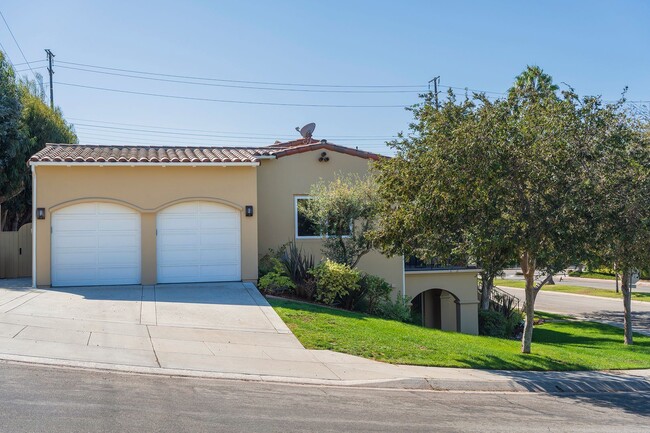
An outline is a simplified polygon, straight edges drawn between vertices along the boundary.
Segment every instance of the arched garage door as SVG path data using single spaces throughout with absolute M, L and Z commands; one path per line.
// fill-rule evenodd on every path
M 240 215 L 239 211 L 223 204 L 201 201 L 176 204 L 167 208 L 158 213 L 157 220 L 157 278 L 159 283 L 237 281 L 241 280 Z
M 52 213 L 51 258 L 52 286 L 112 285 L 125 284 L 139 284 L 141 271 L 141 228 L 140 213 L 124 206 L 108 203 L 95 202 L 69 206 Z

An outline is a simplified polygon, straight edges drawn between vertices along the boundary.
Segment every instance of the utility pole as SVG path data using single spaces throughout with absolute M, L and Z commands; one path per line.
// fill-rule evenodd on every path
M 429 87 L 429 91 L 431 91 L 431 84 L 433 81 L 434 89 L 434 97 L 435 105 L 436 109 L 439 109 L 438 89 L 438 85 L 440 78 L 440 76 L 436 76 L 428 82 Z
M 52 61 L 55 56 L 51 51 L 50 49 L 45 49 L 46 54 L 47 52 L 48 64 L 49 64 L 48 69 L 49 74 L 50 94 L 50 103 L 51 109 L 54 109 L 53 96 L 53 74 L 54 74 Z

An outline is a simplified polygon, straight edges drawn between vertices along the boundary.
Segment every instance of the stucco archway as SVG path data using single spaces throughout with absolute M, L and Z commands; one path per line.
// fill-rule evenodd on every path
M 438 288 L 433 288 L 428 290 L 423 291 L 413 298 L 412 304 L 413 314 L 421 316 L 421 324 L 425 327 L 457 332 L 461 332 L 461 311 L 459 298 L 451 292 L 447 290 Z

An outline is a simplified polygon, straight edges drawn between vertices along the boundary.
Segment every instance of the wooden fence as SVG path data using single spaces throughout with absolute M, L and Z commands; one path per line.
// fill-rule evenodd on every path
M 32 224 L 29 223 L 22 226 L 18 231 L 12 232 L 8 232 L 0 231 L 0 278 L 7 278 L 30 277 L 32 272 L 32 239 L 31 230 Z

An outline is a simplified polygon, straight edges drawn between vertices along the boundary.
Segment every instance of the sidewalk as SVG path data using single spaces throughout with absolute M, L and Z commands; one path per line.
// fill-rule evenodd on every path
M 606 372 L 516 372 L 392 365 L 331 351 L 305 349 L 254 287 L 231 282 L 217 290 L 213 287 L 164 287 L 158 290 L 147 287 L 91 289 L 40 290 L 4 281 L 0 289 L 0 360 L 7 362 L 27 362 L 53 366 L 108 370 L 123 372 L 318 385 L 431 390 L 480 391 L 587 392 L 650 391 L 650 370 Z

